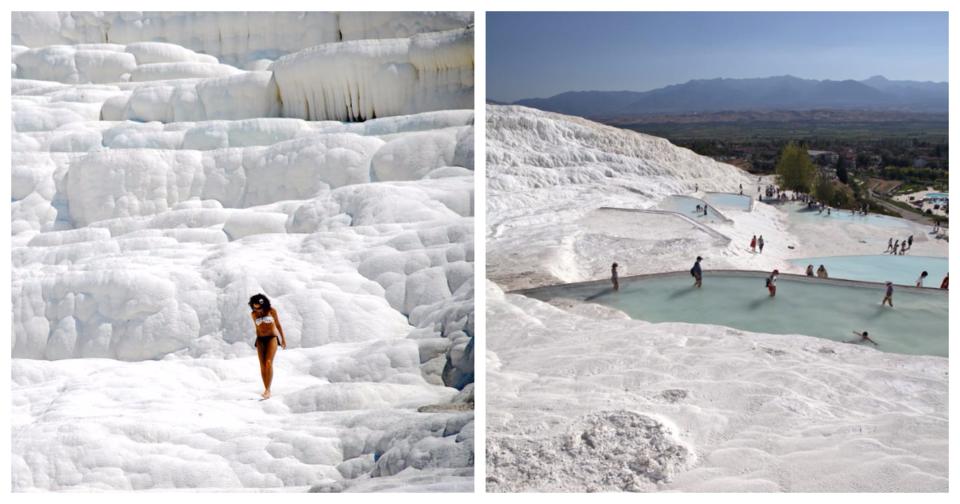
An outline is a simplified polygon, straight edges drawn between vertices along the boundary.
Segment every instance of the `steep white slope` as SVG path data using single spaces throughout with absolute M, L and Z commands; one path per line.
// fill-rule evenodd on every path
M 15 31 L 45 43 L 108 39 L 110 43 L 14 48 L 14 72 L 30 78 L 13 79 L 12 234 L 13 353 L 13 490 L 208 489 L 272 488 L 299 491 L 465 491 L 473 485 L 473 110 L 438 110 L 351 123 L 280 118 L 280 94 L 272 71 L 233 68 L 176 44 L 138 41 L 136 27 L 160 40 L 190 39 L 200 51 L 223 26 L 221 53 L 258 61 L 302 49 L 315 22 L 335 28 L 342 15 L 248 14 L 87 14 L 15 15 Z M 277 353 L 273 399 L 257 402 L 261 386 L 247 299 L 259 291 L 269 296 L 279 312 L 289 347 Z M 371 14 L 350 21 L 373 33 L 396 31 L 395 37 L 464 25 L 469 16 Z M 275 35 L 255 35 L 276 23 L 286 23 Z M 44 26 L 64 40 L 47 40 Z M 99 66 L 80 63 L 100 57 Z
M 283 101 L 283 116 L 309 119 L 357 120 L 447 108 L 468 108 L 473 100 L 473 29 L 469 28 L 416 35 L 403 39 L 365 40 L 321 45 L 280 58 L 272 66 Z
M 601 207 L 651 209 L 665 196 L 701 191 L 737 191 L 740 184 L 747 185 L 751 180 L 742 171 L 677 147 L 662 139 L 602 125 L 583 119 L 514 106 L 488 106 L 487 132 L 488 200 L 488 276 L 502 285 L 516 287 L 599 278 L 609 273 L 610 263 L 616 261 L 625 266 L 624 275 L 641 272 L 639 263 L 651 262 L 651 252 L 668 254 L 659 264 L 693 261 L 696 254 L 676 258 L 677 249 L 640 247 L 629 240 L 609 239 L 610 234 L 598 232 L 586 216 Z M 664 216 L 660 221 L 631 230 L 637 240 L 657 240 L 657 228 L 677 225 L 677 220 Z

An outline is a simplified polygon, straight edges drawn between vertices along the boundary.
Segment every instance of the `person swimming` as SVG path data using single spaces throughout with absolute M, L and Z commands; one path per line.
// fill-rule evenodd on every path
M 611 279 L 613 286 L 614 291 L 619 291 L 618 272 L 618 265 L 615 261 L 611 267 Z
M 892 309 L 893 305 L 892 303 L 893 289 L 893 283 L 887 280 L 886 285 L 885 295 L 882 300 L 881 305 L 888 304 Z
M 702 269 L 700 263 L 703 258 L 699 256 L 697 256 L 695 263 L 690 271 L 691 275 L 696 279 L 694 285 L 697 289 L 702 287 Z
M 845 341 L 845 343 L 851 343 L 855 344 L 865 342 L 869 342 L 876 346 L 880 346 L 874 340 L 870 339 L 867 331 L 860 332 L 852 331 L 854 335 L 860 337 L 857 339 Z
M 268 298 L 263 294 L 258 293 L 250 298 L 248 303 L 251 309 L 251 317 L 254 324 L 256 335 L 255 347 L 257 351 L 264 388 L 264 392 L 260 395 L 264 399 L 269 399 L 271 395 L 271 389 L 273 374 L 273 360 L 278 347 L 286 349 L 286 340 L 276 309 L 272 307 Z

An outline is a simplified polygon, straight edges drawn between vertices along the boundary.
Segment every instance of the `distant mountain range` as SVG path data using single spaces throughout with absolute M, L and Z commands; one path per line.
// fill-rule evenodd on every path
M 755 110 L 869 109 L 920 112 L 948 112 L 948 84 L 944 82 L 896 81 L 876 76 L 861 81 L 849 80 L 840 81 L 804 79 L 791 76 L 777 76 L 768 78 L 694 80 L 645 92 L 625 91 L 572 91 L 545 98 L 522 99 L 513 103 L 543 110 L 588 117 L 613 117 L 627 115 L 660 114 Z

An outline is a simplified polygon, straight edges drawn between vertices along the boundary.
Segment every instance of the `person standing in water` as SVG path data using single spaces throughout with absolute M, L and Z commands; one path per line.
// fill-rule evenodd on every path
M 845 343 L 853 343 L 853 344 L 865 342 L 870 342 L 876 346 L 880 346 L 876 342 L 869 338 L 867 331 L 860 332 L 854 331 L 852 333 L 860 338 L 852 340 L 845 341 Z
M 761 234 L 757 242 L 759 248 L 759 252 L 762 254 L 763 249 L 765 244 L 764 239 L 762 235 Z
M 697 288 L 701 288 L 702 284 L 702 269 L 700 264 L 703 258 L 699 256 L 697 256 L 695 263 L 690 271 L 691 275 L 695 278 L 694 286 Z
M 947 290 L 948 290 L 948 286 L 949 274 L 947 274 L 942 281 L 940 285 L 940 289 Z
M 757 236 L 753 235 L 750 245 L 751 251 L 754 253 L 756 253 L 757 240 Z
M 888 304 L 892 309 L 893 305 L 892 302 L 893 290 L 893 286 L 892 282 L 888 281 L 886 283 L 885 297 L 882 300 L 881 305 Z
M 768 290 L 770 297 L 775 297 L 776 293 L 776 283 L 779 273 L 779 271 L 775 269 L 766 279 L 766 286 Z
M 923 283 L 925 279 L 928 275 L 928 271 L 923 271 L 919 277 L 917 281 L 915 286 L 919 288 L 923 288 Z
M 613 286 L 614 291 L 619 291 L 618 272 L 618 265 L 615 261 L 611 267 L 611 279 Z
M 819 278 L 828 278 L 828 274 L 826 269 L 824 265 L 823 266 L 822 264 L 818 267 L 816 276 Z
M 806 269 L 806 276 L 811 277 L 815 277 L 813 265 L 809 264 Z
M 285 336 L 276 311 L 272 306 L 268 298 L 263 294 L 258 293 L 250 298 L 249 303 L 251 310 L 251 316 L 256 330 L 256 341 L 255 345 L 260 363 L 261 376 L 264 384 L 264 391 L 261 395 L 263 399 L 269 399 L 271 395 L 271 387 L 273 375 L 273 360 L 278 347 L 286 348 Z

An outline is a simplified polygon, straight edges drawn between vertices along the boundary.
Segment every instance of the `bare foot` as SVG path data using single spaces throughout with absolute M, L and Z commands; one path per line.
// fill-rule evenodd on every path
M 263 399 L 268 399 L 271 397 L 271 393 L 268 389 L 261 394 L 261 395 Z

